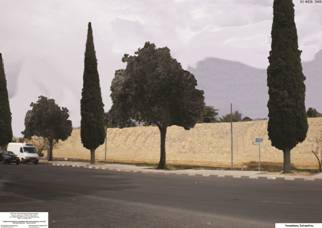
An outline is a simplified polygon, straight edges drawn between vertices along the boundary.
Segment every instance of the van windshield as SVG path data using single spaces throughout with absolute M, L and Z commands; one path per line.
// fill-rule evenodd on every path
M 24 152 L 31 153 L 37 153 L 35 147 L 23 147 L 24 151 Z

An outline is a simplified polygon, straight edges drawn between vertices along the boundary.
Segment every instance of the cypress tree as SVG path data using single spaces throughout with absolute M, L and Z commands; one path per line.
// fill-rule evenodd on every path
M 104 112 L 99 79 L 99 76 L 97 68 L 97 62 L 94 45 L 93 38 L 93 34 L 92 30 L 91 23 L 88 23 L 88 29 L 86 47 L 84 64 L 83 85 L 81 103 L 81 140 L 84 147 L 90 150 L 91 154 L 91 164 L 95 163 L 95 151 L 98 146 L 104 143 L 105 138 L 106 134 L 104 126 Z
M 274 16 L 271 35 L 272 39 L 271 49 L 269 59 L 270 64 L 267 70 L 268 78 L 269 95 L 268 108 L 269 112 L 268 133 L 270 139 L 273 146 L 283 151 L 284 157 L 284 163 L 283 168 L 284 172 L 290 172 L 291 166 L 290 151 L 300 142 L 305 140 L 308 127 L 305 105 L 305 77 L 302 70 L 301 57 L 301 52 L 298 48 L 298 40 L 296 27 L 294 19 L 294 5 L 292 0 L 274 0 Z
M 0 150 L 5 148 L 9 142 L 11 142 L 13 136 L 11 123 L 12 119 L 10 109 L 8 93 L 7 89 L 7 85 L 4 68 L 2 57 L 2 55 L 0 52 Z

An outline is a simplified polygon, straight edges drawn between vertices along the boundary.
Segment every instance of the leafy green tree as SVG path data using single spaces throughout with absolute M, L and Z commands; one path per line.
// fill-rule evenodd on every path
M 0 150 L 5 149 L 8 143 L 11 142 L 12 138 L 13 138 L 11 122 L 12 120 L 9 102 L 9 100 L 7 88 L 7 84 L 5 75 L 4 66 L 2 58 L 2 54 L 0 52 Z
M 22 132 L 25 138 L 31 139 L 32 135 L 33 136 L 43 137 L 48 143 L 48 159 L 49 161 L 53 160 L 53 150 L 54 144 L 60 140 L 64 141 L 71 135 L 72 129 L 72 123 L 69 119 L 69 113 L 68 109 L 64 107 L 60 107 L 56 104 L 54 99 L 49 99 L 43 96 L 40 96 L 37 102 L 30 105 L 32 109 L 27 112 L 25 118 L 25 130 Z
M 127 64 L 125 69 L 122 74 L 122 79 L 114 79 L 119 83 L 116 87 L 112 82 L 111 95 L 114 109 L 117 114 L 126 115 L 128 119 L 135 120 L 139 122 L 150 123 L 158 127 L 160 134 L 160 159 L 158 167 L 160 169 L 166 168 L 166 139 L 167 127 L 174 125 L 181 126 L 187 130 L 193 127 L 199 119 L 204 107 L 204 100 L 203 91 L 196 89 L 197 81 L 191 73 L 182 69 L 181 64 L 170 56 L 170 51 L 167 47 L 161 48 L 156 48 L 154 44 L 146 42 L 143 48 L 139 49 L 133 56 L 125 55 L 122 60 Z
M 301 57 L 300 59 L 301 52 L 298 48 L 298 40 L 296 27 L 294 19 L 294 5 L 292 0 L 274 0 L 274 16 L 272 28 L 272 41 L 269 59 L 270 64 L 267 70 L 269 92 L 268 111 L 269 109 L 268 134 L 273 146 L 283 151 L 284 157 L 284 163 L 283 168 L 284 172 L 289 172 L 291 168 L 291 160 L 290 151 L 300 142 L 305 140 L 308 128 L 307 118 L 305 106 L 305 85 L 304 83 L 305 77 L 302 70 Z
M 233 112 L 231 115 L 230 113 L 225 115 L 220 118 L 220 121 L 223 122 L 238 122 L 243 120 L 242 118 L 242 114 L 238 111 Z
M 139 126 L 141 124 L 131 119 L 126 119 L 122 114 L 121 112 L 119 116 L 114 107 L 112 107 L 109 112 L 106 112 L 105 115 L 105 127 L 108 128 L 126 128 Z
M 309 109 L 308 107 L 307 113 L 307 117 L 315 118 L 316 117 L 322 117 L 322 114 L 318 112 L 315 108 L 310 107 Z
M 83 83 L 82 95 L 81 102 L 81 140 L 84 147 L 91 151 L 91 158 L 90 162 L 95 164 L 95 151 L 97 147 L 104 143 L 106 135 L 104 124 L 104 105 L 102 101 L 101 93 L 98 70 L 97 69 L 97 62 L 94 45 L 93 38 L 93 34 L 92 30 L 91 23 L 88 23 L 88 29 L 86 46 L 84 66 Z
M 125 80 L 125 71 L 124 69 L 120 69 L 115 71 L 115 76 L 113 80 L 112 81 L 110 89 L 111 89 L 111 96 L 112 100 L 118 100 L 118 102 L 114 102 L 109 112 L 108 111 L 109 122 L 112 127 L 120 127 L 118 128 L 132 127 L 137 126 L 137 124 L 135 120 L 129 118 L 130 114 L 129 115 L 129 110 L 125 104 L 127 97 L 126 91 L 123 90 L 123 85 Z
M 213 123 L 218 121 L 218 110 L 211 106 L 204 106 L 203 112 L 202 113 L 198 122 L 201 123 Z
M 249 117 L 247 116 L 243 118 L 242 121 L 247 122 L 247 121 L 251 121 L 253 120 Z

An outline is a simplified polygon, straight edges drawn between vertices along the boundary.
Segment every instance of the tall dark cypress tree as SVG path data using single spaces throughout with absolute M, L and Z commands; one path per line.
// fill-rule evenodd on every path
M 283 166 L 284 172 L 290 172 L 291 166 L 290 151 L 300 142 L 305 140 L 308 128 L 307 118 L 305 106 L 305 77 L 302 70 L 301 59 L 301 52 L 298 48 L 298 40 L 296 27 L 294 19 L 294 5 L 292 0 L 274 0 L 274 16 L 272 28 L 272 41 L 269 59 L 270 64 L 267 70 L 268 78 L 269 95 L 268 108 L 269 112 L 268 133 L 273 146 L 283 151 L 284 155 L 284 164 Z
M 13 136 L 12 131 L 11 121 L 12 121 L 9 102 L 6 79 L 5 74 L 3 62 L 2 58 L 2 54 L 0 52 L 0 150 L 5 148 L 9 142 L 11 142 Z
M 95 163 L 95 151 L 98 146 L 104 143 L 105 138 L 106 134 L 104 126 L 104 112 L 99 79 L 99 76 L 97 68 L 97 62 L 94 45 L 93 38 L 93 34 L 92 30 L 91 23 L 88 23 L 88 30 L 86 46 L 84 66 L 83 83 L 82 95 L 81 102 L 81 140 L 85 148 L 89 149 L 91 153 L 91 164 Z

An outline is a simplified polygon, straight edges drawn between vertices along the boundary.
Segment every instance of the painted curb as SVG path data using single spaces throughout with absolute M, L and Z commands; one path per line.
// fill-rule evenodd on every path
M 137 173 L 158 174 L 169 175 L 169 174 L 189 176 L 204 177 L 215 177 L 220 178 L 239 179 L 260 180 L 292 181 L 322 181 L 322 178 L 316 177 L 318 178 L 312 177 L 305 178 L 303 177 L 294 177 L 288 176 L 284 177 L 268 176 L 252 176 L 238 175 L 220 174 L 198 173 L 188 173 L 158 172 L 153 172 L 149 170 L 134 170 L 115 168 L 104 167 L 89 165 L 70 164 L 48 163 L 53 166 L 60 167 L 82 168 L 88 169 L 103 170 L 131 173 Z

